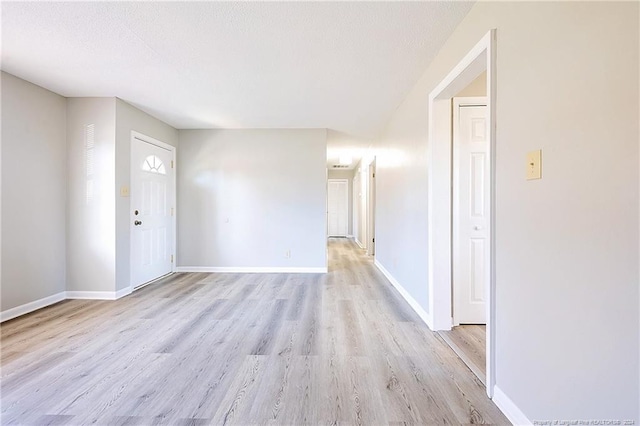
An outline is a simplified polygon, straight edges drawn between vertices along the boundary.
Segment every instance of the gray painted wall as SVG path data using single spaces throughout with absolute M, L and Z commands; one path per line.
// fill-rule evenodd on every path
M 428 94 L 491 28 L 497 28 L 497 111 L 496 224 L 497 386 L 532 420 L 559 419 L 627 419 L 639 421 L 639 207 L 638 55 L 639 51 L 638 3 L 534 2 L 478 2 L 445 44 L 440 53 L 392 117 L 375 149 L 378 156 L 377 183 L 377 258 L 422 306 L 428 310 L 427 247 L 427 140 Z M 543 149 L 543 180 L 525 181 L 526 152 Z M 396 159 L 386 158 L 395 149 Z
M 115 98 L 67 98 L 68 203 L 67 213 L 67 291 L 115 291 L 115 122 L 116 107 Z M 87 141 L 87 128 L 90 124 L 94 126 L 93 148 Z
M 130 196 L 120 196 L 120 188 L 125 186 L 130 188 L 131 156 L 131 132 L 136 131 L 145 135 L 173 146 L 178 146 L 178 131 L 172 127 L 125 102 L 116 98 L 116 127 L 115 166 L 116 172 L 115 176 L 116 184 L 115 189 L 116 207 L 116 291 L 129 287 L 130 281 Z
M 322 129 L 308 130 L 179 130 L 180 153 L 178 161 L 178 266 L 222 267 L 326 267 L 326 131 Z M 285 258 L 284 253 L 291 250 L 291 258 Z
M 6 73 L 1 72 L 2 93 L 1 202 L 1 302 L 0 309 L 3 311 L 65 291 L 65 265 L 66 159 L 66 127 L 65 123 L 66 107 L 65 98 L 47 90 Z

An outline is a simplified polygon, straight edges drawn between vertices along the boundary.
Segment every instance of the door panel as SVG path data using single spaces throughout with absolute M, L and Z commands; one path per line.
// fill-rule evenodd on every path
M 131 206 L 131 286 L 135 287 L 172 272 L 173 222 L 170 200 L 174 199 L 173 175 L 174 171 L 172 164 L 173 153 L 169 150 L 133 137 L 132 142 Z
M 454 115 L 457 120 L 454 124 L 454 142 L 453 146 L 454 160 L 453 189 L 453 309 L 454 325 L 467 323 L 480 324 L 486 323 L 485 294 L 489 279 L 488 251 L 489 247 L 488 238 L 489 225 L 488 204 L 490 198 L 489 189 L 489 143 L 487 131 L 487 106 L 477 105 L 460 105 Z
M 328 180 L 328 236 L 338 236 L 343 237 L 347 235 L 348 231 L 348 180 Z

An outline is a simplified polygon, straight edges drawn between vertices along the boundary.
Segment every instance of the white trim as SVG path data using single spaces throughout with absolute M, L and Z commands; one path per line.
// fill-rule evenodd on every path
M 131 289 L 130 287 L 126 287 L 124 288 L 119 290 L 115 292 L 115 299 L 119 299 L 128 295 L 132 293 Z
M 353 239 L 354 237 L 354 235 L 347 235 L 346 238 Z
M 115 292 L 103 291 L 68 291 L 62 292 L 31 302 L 7 310 L 0 313 L 0 323 L 29 313 L 64 300 L 71 299 L 104 300 L 117 300 L 131 293 L 128 287 Z
M 431 317 L 410 294 L 391 274 L 376 258 L 374 261 L 375 265 L 395 288 L 411 307 L 425 323 L 433 331 L 432 321 Z
M 135 138 L 141 141 L 152 144 L 169 151 L 174 151 L 175 147 L 171 145 L 151 137 L 136 131 L 132 130 L 131 133 L 132 138 Z
M 132 156 L 134 139 L 151 144 L 171 152 L 172 158 L 172 177 L 171 181 L 172 189 L 171 191 L 172 197 L 171 203 L 173 208 L 172 227 L 172 245 L 171 250 L 173 258 L 170 272 L 162 276 L 168 275 L 176 271 L 176 266 L 178 261 L 177 256 L 177 217 L 178 213 L 177 204 L 177 170 L 176 147 L 136 131 L 132 130 L 129 156 L 130 160 L 130 180 L 129 185 L 130 189 L 133 173 L 133 167 Z M 133 224 L 130 218 L 129 236 L 130 240 L 129 245 L 130 249 L 129 258 L 129 281 L 128 294 L 132 293 L 135 289 L 132 282 L 133 268 L 133 264 L 132 260 L 133 254 L 131 248 L 133 240 L 131 237 L 133 230 Z M 130 213 L 133 207 L 130 204 Z M 155 280 L 161 276 L 149 281 L 150 282 Z
M 122 294 L 123 290 L 117 292 L 113 291 L 66 291 L 66 299 L 75 299 L 98 300 L 115 300 L 130 293 Z
M 494 388 L 494 395 L 492 399 L 496 405 L 503 413 L 513 425 L 522 426 L 532 425 L 532 423 L 514 402 L 496 385 Z
M 365 247 L 357 238 L 356 236 L 354 239 L 354 240 L 357 245 L 362 249 L 365 249 Z
M 65 300 L 66 294 L 64 291 L 59 293 L 31 302 L 0 312 L 0 323 L 26 314 L 59 302 Z
M 489 208 L 490 279 L 487 288 L 487 299 L 486 389 L 488 397 L 492 397 L 495 384 L 495 317 L 495 177 L 496 73 L 495 49 L 496 45 L 496 30 L 492 29 L 484 36 L 433 90 L 429 95 L 428 114 L 429 141 L 428 148 L 428 223 L 429 309 L 435 330 L 448 330 L 451 326 L 451 272 L 451 223 L 452 219 L 451 204 L 451 99 L 486 69 L 487 75 L 487 104 L 489 119 L 490 159 L 490 186 L 491 200 Z
M 376 200 L 375 196 L 376 188 L 375 176 L 376 170 L 376 158 L 374 155 L 367 168 L 367 223 L 367 255 L 371 256 L 375 256 L 375 214 Z
M 175 272 L 194 272 L 217 273 L 327 273 L 328 269 L 325 267 L 213 267 L 191 266 L 180 266 L 175 268 Z

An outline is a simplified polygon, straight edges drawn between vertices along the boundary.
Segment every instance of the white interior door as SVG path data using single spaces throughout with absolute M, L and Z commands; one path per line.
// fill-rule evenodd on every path
M 453 325 L 466 324 L 486 324 L 485 299 L 490 277 L 489 252 L 489 204 L 490 200 L 489 147 L 486 98 L 478 98 L 474 100 L 466 99 L 454 99 L 453 191 Z
M 173 158 L 173 151 L 133 136 L 132 140 L 131 163 L 132 167 L 131 176 L 131 287 L 136 287 L 162 276 L 172 272 L 174 239 L 173 224 L 174 203 L 175 197 Z
M 328 235 L 331 237 L 343 237 L 347 236 L 348 228 L 348 180 L 344 179 L 328 179 Z

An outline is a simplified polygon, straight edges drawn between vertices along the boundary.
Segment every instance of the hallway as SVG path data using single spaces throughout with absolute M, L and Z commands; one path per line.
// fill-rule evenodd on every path
M 329 274 L 218 274 L 190 273 L 176 274 L 116 301 L 68 300 L 1 324 L 2 366 L 2 424 L 270 424 L 430 424 L 509 423 L 495 405 L 486 397 L 484 386 L 437 334 L 430 331 L 356 245 L 348 239 L 329 240 Z

